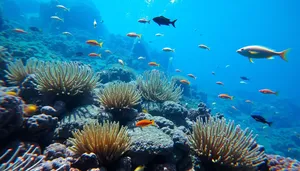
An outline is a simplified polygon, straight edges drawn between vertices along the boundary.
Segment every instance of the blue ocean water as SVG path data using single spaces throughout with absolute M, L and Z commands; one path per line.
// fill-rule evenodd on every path
M 214 112 L 222 112 L 226 118 L 233 119 L 244 128 L 249 126 L 259 136 L 258 142 L 263 145 L 269 153 L 274 153 L 300 160 L 300 118 L 299 114 L 300 106 L 300 69 L 299 46 L 300 32 L 299 17 L 300 19 L 299 2 L 295 0 L 287 1 L 256 0 L 248 1 L 218 1 L 214 0 L 206 1 L 172 0 L 110 0 L 106 1 L 92 0 L 55 0 L 51 1 L 43 0 L 2 0 L 2 11 L 3 18 L 9 21 L 12 28 L 8 27 L 2 30 L 21 28 L 27 31 L 29 27 L 33 26 L 43 30 L 43 35 L 58 36 L 64 31 L 72 32 L 73 38 L 61 38 L 62 43 L 69 41 L 80 41 L 83 45 L 69 44 L 65 46 L 59 45 L 48 53 L 56 52 L 64 58 L 75 61 L 74 53 L 79 52 L 89 53 L 95 51 L 105 57 L 105 52 L 96 48 L 88 49 L 85 42 L 88 38 L 104 42 L 103 48 L 119 52 L 119 56 L 126 64 L 132 58 L 136 59 L 140 56 L 146 56 L 145 64 L 136 65 L 132 62 L 131 66 L 138 74 L 151 68 L 146 64 L 152 60 L 161 64 L 161 70 L 166 72 L 170 76 L 181 75 L 189 79 L 192 86 L 208 95 L 207 104 Z M 248 59 L 235 51 L 247 45 L 262 45 L 280 52 L 291 47 L 290 51 L 287 55 L 288 63 L 277 56 L 273 60 L 261 59 L 254 59 L 254 63 L 250 63 Z M 177 19 L 175 28 L 171 26 L 160 26 L 151 19 L 161 15 L 173 20 Z M 91 59 L 86 56 L 76 57 L 77 61 L 90 64 L 94 68 L 101 70 L 100 65 L 106 62 Z M 250 114 L 258 114 L 263 116 L 274 123 L 271 127 L 267 127 L 251 118 Z M 280 92 L 278 96 L 259 93 L 259 89 L 269 89 Z M 234 96 L 234 100 L 227 101 L 217 97 L 223 93 Z M 134 32 L 142 35 L 141 39 L 133 39 L 125 36 L 130 32 Z M 69 12 L 63 12 L 55 7 L 59 3 L 71 8 Z M 63 24 L 50 19 L 50 15 L 57 15 L 64 19 Z M 122 51 L 118 45 L 118 41 L 112 43 L 112 34 L 122 40 Z M 241 84 L 241 75 L 251 79 L 246 84 Z M 141 17 L 152 21 L 145 24 L 137 22 Z M 162 52 L 163 47 L 169 47 L 176 50 L 173 52 Z M 211 50 L 200 49 L 198 44 L 206 44 Z M 187 74 L 194 74 L 198 79 L 190 79 Z M 253 106 L 249 107 L 245 100 L 253 101 Z M 184 102 L 193 104 L 188 100 L 199 101 L 192 97 Z M 217 80 L 223 82 L 224 86 L 216 85 Z M 97 29 L 92 25 L 95 19 L 97 23 Z M 154 35 L 158 33 L 164 34 L 160 38 Z M 180 69 L 182 73 L 176 73 L 174 69 Z M 139 55 L 139 48 L 143 49 Z M 144 44 L 141 48 L 138 44 Z

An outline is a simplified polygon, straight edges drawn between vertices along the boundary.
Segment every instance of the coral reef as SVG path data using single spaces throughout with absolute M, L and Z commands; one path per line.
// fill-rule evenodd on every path
M 99 73 L 101 80 L 101 82 L 105 84 L 106 83 L 118 80 L 121 81 L 125 82 L 129 82 L 135 80 L 136 77 L 132 69 L 130 69 L 126 67 L 118 67 L 114 66 L 112 67 L 108 68 L 110 69 L 100 71 Z
M 205 118 L 209 118 L 211 114 L 210 115 L 211 111 L 209 108 L 208 109 L 205 103 L 201 102 L 200 102 L 197 109 L 191 108 L 193 109 L 190 109 L 187 117 L 192 121 L 196 121 L 197 119 L 201 120 L 200 119 L 204 120 Z
M 162 112 L 164 117 L 168 119 L 173 121 L 177 125 L 186 125 L 185 120 L 188 114 L 188 110 L 179 104 L 176 103 L 172 101 L 167 101 L 163 103 L 162 108 Z
M 290 158 L 286 158 L 282 156 L 276 155 L 267 155 L 268 162 L 267 162 L 269 170 L 270 171 L 280 171 L 284 170 L 295 171 L 299 171 L 300 169 L 300 162 L 296 160 Z
M 130 148 L 131 138 L 128 136 L 127 127 L 120 126 L 119 123 L 105 121 L 102 125 L 97 122 L 93 122 L 83 126 L 83 131 L 77 131 L 73 132 L 74 138 L 67 139 L 72 145 L 71 150 L 77 154 L 81 155 L 86 152 L 89 153 L 95 153 L 99 162 L 101 166 L 107 166 L 111 165 L 113 161 L 117 160 L 119 158 Z
M 203 119 L 197 121 L 193 128 L 193 132 L 191 136 L 189 136 L 191 147 L 196 153 L 200 159 L 203 163 L 203 167 L 211 171 L 220 169 L 223 170 L 230 168 L 232 169 L 239 170 L 254 168 L 265 162 L 265 158 L 264 151 L 261 151 L 260 147 L 256 143 L 252 133 L 248 128 L 243 131 L 239 125 L 235 127 L 233 121 L 229 121 L 227 124 L 225 119 L 211 118 L 206 121 L 206 123 Z
M 171 101 L 178 102 L 181 97 L 182 91 L 180 87 L 176 86 L 174 82 L 169 82 L 169 81 L 165 75 L 161 72 L 157 70 L 154 70 L 150 71 L 145 71 L 143 75 L 144 76 L 137 79 L 138 86 L 141 91 L 143 98 L 144 98 L 149 101 L 158 102 Z

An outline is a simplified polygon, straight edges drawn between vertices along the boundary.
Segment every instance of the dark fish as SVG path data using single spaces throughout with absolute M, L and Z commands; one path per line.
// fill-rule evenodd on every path
M 83 56 L 84 55 L 83 52 L 76 52 L 76 56 Z
M 176 18 L 175 20 L 171 22 L 170 19 L 167 18 L 163 16 L 159 16 L 159 17 L 152 18 L 154 19 L 152 20 L 160 26 L 161 25 L 168 25 L 168 27 L 170 23 L 171 25 L 172 23 L 173 27 L 177 28 L 175 27 L 175 23 L 177 20 Z
M 252 115 L 250 116 L 258 122 L 265 123 L 263 124 L 268 124 L 270 127 L 272 124 L 272 122 L 268 122 L 265 118 L 259 115 Z
M 250 81 L 250 79 L 244 76 L 239 77 L 243 80 L 245 80 Z
M 36 27 L 30 27 L 28 28 L 32 31 L 38 32 L 42 32 L 42 30 Z

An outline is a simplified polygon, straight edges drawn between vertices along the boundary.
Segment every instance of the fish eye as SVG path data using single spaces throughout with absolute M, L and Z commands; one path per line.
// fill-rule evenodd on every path
M 242 49 L 239 50 L 244 51 L 243 47 Z

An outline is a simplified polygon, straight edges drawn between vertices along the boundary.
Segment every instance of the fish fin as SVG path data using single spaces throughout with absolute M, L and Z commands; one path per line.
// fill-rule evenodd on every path
M 160 65 L 161 64 L 158 64 L 158 68 Z
M 270 127 L 273 123 L 274 122 L 267 122 L 267 123 Z
M 102 49 L 103 43 L 104 42 L 101 42 L 100 41 L 99 45 Z
M 251 63 L 254 63 L 252 58 L 248 58 Z
M 103 56 L 100 54 L 97 55 L 101 58 Z
M 140 38 L 142 37 L 142 34 L 140 34 L 136 35 Z
M 177 20 L 176 18 L 175 20 L 170 23 L 172 24 L 175 29 L 176 27 L 175 28 L 175 23 Z
M 172 52 L 175 52 L 175 49 L 172 49 Z
M 279 95 L 279 91 L 276 91 L 275 94 L 277 97 Z
M 155 125 L 155 121 L 153 119 L 151 122 L 151 125 Z
M 282 59 L 286 61 L 287 63 L 288 59 L 287 61 L 287 55 L 286 57 L 287 53 L 292 49 L 290 48 L 288 49 L 287 49 L 279 53 L 279 55 L 281 58 Z
M 233 100 L 234 98 L 234 96 L 231 96 L 230 99 Z
M 270 60 L 273 59 L 275 58 L 272 56 L 266 58 Z
M 253 54 L 258 54 L 258 52 L 254 51 L 249 51 L 250 54 L 255 55 Z

